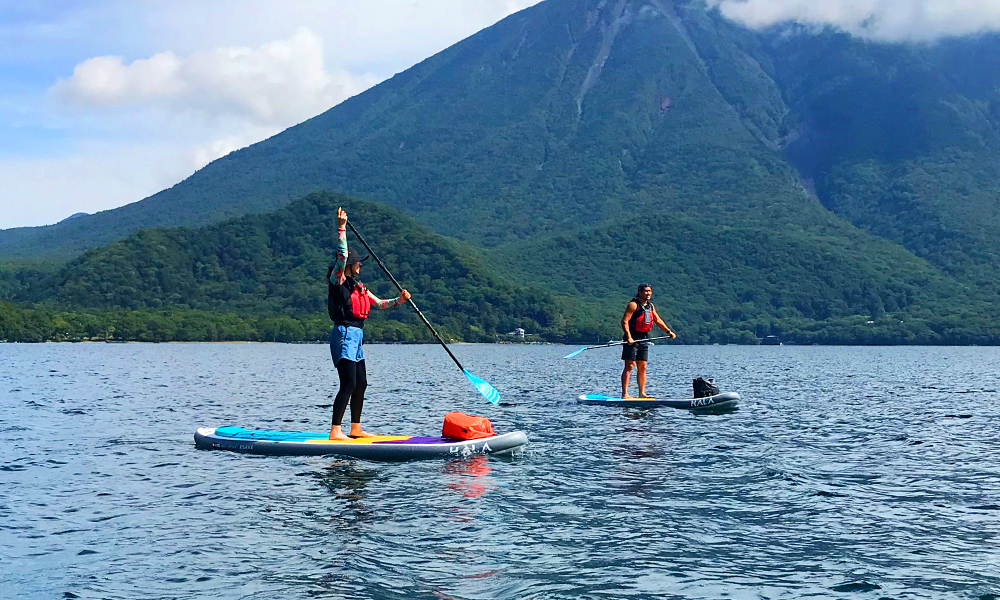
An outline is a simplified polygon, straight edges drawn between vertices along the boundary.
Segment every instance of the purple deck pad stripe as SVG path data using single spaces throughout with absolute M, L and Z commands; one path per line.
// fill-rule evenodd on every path
M 415 436 L 406 440 L 373 442 L 373 444 L 450 444 L 460 442 L 471 441 L 440 437 L 427 437 Z M 498 436 L 491 436 L 484 438 L 480 438 L 473 441 L 476 441 L 491 439 Z
M 373 444 L 440 444 L 451 443 L 455 441 L 447 438 L 439 437 L 428 437 L 414 436 L 406 440 L 383 441 L 373 442 Z

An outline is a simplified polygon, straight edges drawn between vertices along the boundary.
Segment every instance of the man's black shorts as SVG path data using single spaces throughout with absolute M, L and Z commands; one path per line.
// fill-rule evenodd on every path
M 647 361 L 648 357 L 649 343 L 640 340 L 636 340 L 637 343 L 632 345 L 623 344 L 622 355 L 622 360 L 627 361 Z

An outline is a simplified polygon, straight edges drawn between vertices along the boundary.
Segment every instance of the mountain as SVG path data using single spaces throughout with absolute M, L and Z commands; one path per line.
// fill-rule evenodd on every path
M 950 254 L 967 252 L 975 243 L 930 248 L 935 226 L 951 232 L 968 213 L 986 215 L 984 227 L 996 218 L 992 152 L 998 115 L 997 72 L 987 67 L 1000 51 L 995 35 L 928 46 L 872 44 L 828 31 L 818 35 L 797 31 L 750 32 L 697 3 L 662 0 L 549 0 L 512 16 L 325 113 L 272 138 L 219 159 L 176 186 L 132 205 L 47 227 L 0 231 L 0 257 L 68 257 L 144 227 L 202 224 L 249 213 L 270 211 L 314 189 L 328 189 L 401 207 L 438 232 L 487 246 L 603 222 L 623 207 L 698 211 L 704 196 L 720 197 L 737 208 L 743 195 L 796 195 L 800 169 L 828 208 L 878 235 L 884 235 L 947 267 Z M 943 210 L 956 198 L 963 199 L 960 211 Z
M 272 210 L 314 189 L 328 189 L 401 207 L 438 232 L 487 245 L 579 225 L 597 224 L 624 204 L 650 205 L 638 192 L 656 195 L 655 203 L 684 208 L 706 193 L 741 194 L 755 191 L 759 182 L 779 183 L 793 193 L 793 172 L 781 157 L 758 142 L 717 87 L 670 2 L 551 0 L 511 17 L 317 117 L 272 138 L 219 159 L 181 183 L 142 202 L 51 227 L 13 230 L 0 237 L 0 256 L 69 256 L 144 227 L 201 224 L 247 213 Z M 757 119 L 759 128 L 771 130 L 780 116 L 780 96 L 775 88 L 763 91 L 776 104 Z
M 217 160 L 174 187 L 135 204 L 49 226 L 0 232 L 0 259 L 70 258 L 148 227 L 199 225 L 277 209 L 314 190 L 331 190 L 398 208 L 432 231 L 459 240 L 464 253 L 515 286 L 533 285 L 547 293 L 584 299 L 543 328 L 565 318 L 576 326 L 613 318 L 639 278 L 653 284 L 667 311 L 705 339 L 745 339 L 774 326 L 806 334 L 838 319 L 865 322 L 898 312 L 935 325 L 911 338 L 937 342 L 988 314 L 999 294 L 1000 244 L 992 233 L 1000 223 L 997 126 L 1000 122 L 1000 74 L 990 69 L 1000 55 L 1000 37 L 989 35 L 928 45 L 876 44 L 831 31 L 811 32 L 787 26 L 757 33 L 734 24 L 696 0 L 547 0 L 486 29 L 341 105 L 271 138 Z M 225 309 L 296 310 L 296 304 L 243 304 Z M 145 257 L 122 255 L 122 266 Z

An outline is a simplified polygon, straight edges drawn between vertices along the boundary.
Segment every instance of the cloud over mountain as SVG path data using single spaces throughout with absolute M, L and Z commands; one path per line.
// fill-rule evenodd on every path
M 806 25 L 836 27 L 857 36 L 878 41 L 895 42 L 926 42 L 945 37 L 966 35 L 1000 30 L 1000 2 L 994 0 L 720 0 L 707 0 L 709 5 L 717 6 L 726 17 L 757 29 L 785 22 L 796 22 Z
M 308 28 L 299 28 L 290 39 L 271 42 L 256 48 L 242 47 L 224 47 L 180 57 L 169 51 L 127 63 L 121 57 L 100 55 L 77 64 L 71 77 L 60 81 L 51 89 L 58 99 L 71 104 L 92 107 L 137 107 L 154 106 L 178 112 L 196 111 L 210 117 L 241 117 L 255 124 L 285 127 L 317 114 L 377 83 L 379 78 L 371 74 L 356 75 L 343 71 L 328 71 L 324 64 L 322 39 Z

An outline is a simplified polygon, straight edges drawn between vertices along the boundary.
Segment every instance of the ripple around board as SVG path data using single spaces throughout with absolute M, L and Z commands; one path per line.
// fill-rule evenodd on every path
M 0 593 L 19 598 L 189 598 L 595 598 L 816 597 L 999 598 L 1000 467 L 995 459 L 999 407 L 993 382 L 950 387 L 947 381 L 973 382 L 1000 371 L 1000 348 L 655 347 L 650 362 L 650 392 L 669 397 L 687 396 L 692 377 L 709 376 L 744 398 L 737 411 L 703 415 L 674 410 L 612 410 L 575 404 L 580 393 L 614 393 L 620 364 L 615 354 L 592 351 L 566 362 L 562 346 L 456 346 L 460 359 L 505 396 L 499 408 L 484 401 L 434 346 L 371 346 L 364 425 L 373 432 L 436 435 L 444 413 L 454 409 L 490 417 L 498 431 L 526 430 L 531 444 L 516 456 L 388 464 L 323 457 L 264 457 L 194 450 L 193 429 L 223 424 L 319 431 L 328 426 L 336 378 L 323 345 L 231 344 L 5 345 L 0 380 L 5 382 L 0 447 Z

